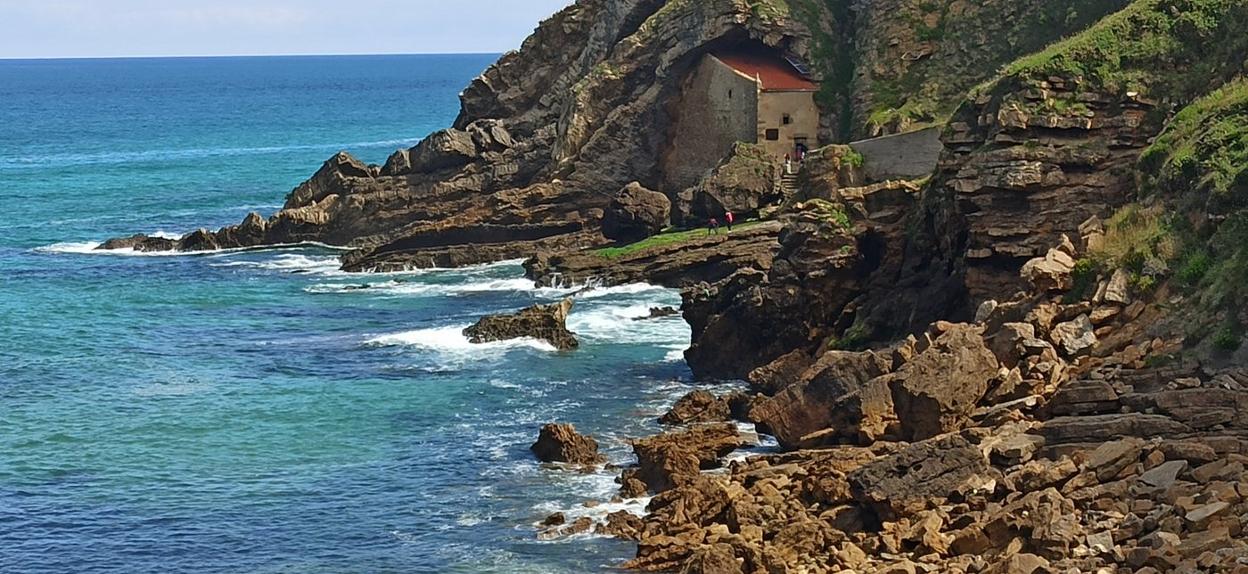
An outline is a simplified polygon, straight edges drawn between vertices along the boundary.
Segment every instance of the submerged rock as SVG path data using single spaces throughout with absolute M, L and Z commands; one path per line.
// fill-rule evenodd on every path
M 110 239 L 95 249 L 100 250 L 115 250 L 132 249 L 139 252 L 151 252 L 168 251 L 173 249 L 175 245 L 175 240 L 159 237 L 153 237 L 142 234 L 138 234 L 128 237 Z
M 530 337 L 548 342 L 559 350 L 569 350 L 577 348 L 579 344 L 575 336 L 566 326 L 566 319 L 574 303 L 573 299 L 566 299 L 558 303 L 546 305 L 536 305 L 513 314 L 492 315 L 484 317 L 474 325 L 465 329 L 463 333 L 474 344 L 508 340 Z
M 579 434 L 571 424 L 547 424 L 541 428 L 538 440 L 529 448 L 542 462 L 558 462 L 574 464 L 592 465 L 602 463 L 605 459 L 599 452 L 596 440 L 588 436 Z
M 641 321 L 664 318 L 679 315 L 680 311 L 673 307 L 666 306 L 662 307 L 654 307 L 650 309 L 648 315 L 640 317 L 635 317 L 633 321 Z

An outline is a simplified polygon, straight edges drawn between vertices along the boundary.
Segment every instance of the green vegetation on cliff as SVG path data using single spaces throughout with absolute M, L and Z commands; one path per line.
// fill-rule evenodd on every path
M 941 123 L 951 115 L 969 89 L 989 77 L 1016 58 L 1042 49 L 1051 43 L 1081 31 L 1127 5 L 1129 0 L 1078 0 L 1063 2 L 1044 0 L 986 0 L 970 3 L 941 0 L 886 0 L 870 4 L 868 33 L 862 34 L 859 48 L 865 61 L 872 64 L 869 80 L 858 87 L 858 99 L 868 132 L 904 131 Z
M 684 243 L 705 238 L 710 233 L 706 227 L 684 230 L 669 230 L 641 241 L 626 245 L 597 249 L 591 253 L 609 259 L 616 259 L 638 253 L 651 248 Z M 756 220 L 743 222 L 734 225 L 731 233 L 735 233 L 758 226 L 765 222 Z M 730 234 L 725 226 L 721 227 L 719 234 L 724 235 Z
M 1190 202 L 1207 203 L 1213 213 L 1224 214 L 1248 207 L 1248 82 L 1241 80 L 1228 84 L 1180 111 L 1170 123 L 1167 129 L 1142 155 L 1140 163 L 1141 187 L 1146 194 L 1161 194 L 1174 197 L 1182 196 Z
M 1160 281 L 1169 278 L 1171 287 L 1187 294 L 1192 303 L 1180 317 L 1195 340 L 1208 340 L 1210 347 L 1228 352 L 1238 348 L 1248 320 L 1248 193 L 1248 81 L 1238 79 L 1184 107 L 1138 161 L 1139 202 L 1125 206 L 1106 222 L 1106 236 L 1087 262 L 1105 273 L 1118 269 L 1129 271 L 1134 290 L 1144 293 Z
M 1139 177 L 1142 199 L 1170 212 L 1171 229 L 1182 244 L 1174 275 L 1181 287 L 1191 290 L 1198 299 L 1200 310 L 1216 314 L 1216 329 L 1210 335 L 1215 346 L 1229 350 L 1233 340 L 1236 344 L 1244 326 L 1244 313 L 1248 308 L 1248 80 L 1239 79 L 1211 93 L 1179 111 L 1166 129 L 1142 155 L 1139 164 Z
M 1124 9 L 1106 18 L 1086 31 L 1015 62 L 1005 69 L 1005 76 L 1037 78 L 1056 76 L 1080 80 L 1089 88 L 1114 92 L 1137 91 L 1151 97 L 1169 100 L 1181 104 L 1220 84 L 1241 71 L 1248 48 L 1248 5 L 1240 0 L 1136 0 Z

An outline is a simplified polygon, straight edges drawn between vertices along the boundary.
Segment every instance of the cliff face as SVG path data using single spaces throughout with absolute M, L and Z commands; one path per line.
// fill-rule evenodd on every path
M 519 51 L 505 55 L 462 93 L 462 110 L 453 128 L 435 133 L 412 149 L 396 152 L 383 167 L 368 166 L 340 153 L 289 195 L 283 211 L 240 234 L 237 228 L 197 233 L 198 241 L 173 243 L 174 249 L 200 249 L 314 241 L 357 247 L 343 259 L 347 270 L 391 269 L 408 266 L 457 265 L 523 256 L 544 249 L 580 247 L 604 242 L 598 231 L 603 210 L 616 192 L 633 180 L 652 188 L 663 179 L 659 162 L 668 143 L 668 103 L 675 98 L 684 77 L 708 50 L 749 40 L 801 57 L 808 56 L 810 34 L 800 21 L 741 0 L 690 1 L 686 0 L 581 0 L 542 23 Z
M 770 273 L 742 272 L 716 285 L 686 291 L 685 311 L 697 338 L 687 358 L 705 376 L 747 376 L 755 392 L 743 417 L 776 436 L 785 452 L 731 463 L 727 473 L 680 478 L 655 486 L 633 567 L 646 570 L 683 567 L 685 572 L 1235 572 L 1248 562 L 1244 537 L 1248 452 L 1248 372 L 1244 369 L 1248 295 L 1248 84 L 1248 4 L 1229 0 L 1138 0 L 1085 32 L 1008 66 L 1001 75 L 971 93 L 944 133 L 945 154 L 935 175 L 908 202 L 844 184 L 839 164 L 809 165 L 803 193 L 828 199 L 817 221 L 795 204 Z M 865 248 L 873 235 L 888 237 L 881 252 Z M 913 335 L 899 338 L 891 330 L 908 325 Z
M 880 130 L 877 112 L 938 117 L 998 62 L 1056 38 L 1115 5 L 1115 1 L 1077 2 L 1059 21 L 1037 0 L 1021 3 L 900 0 L 854 4 L 846 0 L 711 0 L 581 0 L 542 23 L 520 50 L 505 55 L 463 91 L 461 111 L 452 128 L 433 134 L 414 148 L 397 152 L 381 167 L 364 165 L 346 154 L 338 154 L 288 196 L 284 209 L 271 217 L 249 216 L 245 223 L 216 232 L 200 231 L 175 242 L 139 237 L 109 244 L 147 249 L 196 250 L 316 241 L 358 248 L 344 258 L 344 268 L 357 271 L 436 265 L 458 265 L 529 255 L 540 250 L 581 248 L 604 242 L 598 231 L 604 207 L 625 184 L 635 181 L 677 199 L 681 189 L 663 189 L 667 171 L 691 167 L 664 164 L 676 139 L 673 114 L 684 81 L 705 53 L 745 41 L 765 45 L 810 63 L 812 75 L 825 81 L 818 101 L 823 112 L 822 140 L 830 142 Z M 902 129 L 917 122 L 913 118 L 890 123 L 886 131 Z
M 1159 134 L 1174 111 L 1242 72 L 1245 61 L 1243 31 L 1248 8 L 1238 3 L 1174 0 L 1136 3 L 1085 33 L 1011 65 L 1002 78 L 976 91 L 956 113 L 945 134 L 946 152 L 928 194 L 928 216 L 943 223 L 942 236 L 963 238 L 964 276 L 974 304 L 989 298 L 1007 298 L 1020 288 L 1018 270 L 1026 260 L 1041 255 L 1063 235 L 1080 238 L 1081 225 L 1092 217 L 1107 219 L 1119 207 L 1137 198 L 1136 162 L 1151 140 Z
M 992 77 L 1000 68 L 1019 57 L 1042 49 L 1052 42 L 1078 32 L 1127 5 L 1129 0 L 1082 0 L 1058 2 L 1047 0 L 943 0 L 939 1 L 883 0 L 856 4 L 858 24 L 854 35 L 855 79 L 852 91 L 853 136 L 864 136 L 903 132 L 920 126 L 944 124 L 971 87 Z
M 1007 300 L 1026 286 L 1018 272 L 1028 260 L 1043 255 L 1065 235 L 1079 241 L 1088 225 L 1108 218 L 1137 197 L 1135 163 L 1173 111 L 1244 70 L 1244 5 L 1225 1 L 1137 1 L 1083 33 L 1010 65 L 998 78 L 975 89 L 954 114 L 943 135 L 945 149 L 937 171 L 913 204 L 892 206 L 906 221 L 883 226 L 871 218 L 852 217 L 855 249 L 864 253 L 848 260 L 815 258 L 816 263 L 773 264 L 769 275 L 710 297 L 690 295 L 686 310 L 694 331 L 694 346 L 688 357 L 697 374 L 737 378 L 792 351 L 817 354 L 824 349 L 887 341 L 924 327 L 934 319 L 966 319 L 986 299 Z M 776 333 L 776 344 L 755 346 L 734 333 Z M 777 274 L 806 267 L 814 271 L 817 279 L 777 280 Z M 806 168 L 811 179 L 827 178 L 836 172 L 817 163 Z M 791 312 L 782 312 L 784 300 L 820 302 Z M 851 281 L 827 281 L 845 267 L 859 270 Z M 870 258 L 861 247 L 874 237 L 887 238 Z M 834 203 L 853 203 L 853 195 L 831 194 Z M 778 258 L 792 258 L 796 251 L 784 250 Z M 732 350 L 722 356 L 714 348 Z

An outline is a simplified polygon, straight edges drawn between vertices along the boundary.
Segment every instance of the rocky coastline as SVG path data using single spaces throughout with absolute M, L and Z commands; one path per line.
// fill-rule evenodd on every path
M 1075 573 L 1248 572 L 1248 353 L 1241 341 L 1248 330 L 1248 80 L 1248 8 L 1239 3 L 1168 0 L 1045 2 L 796 2 L 581 0 L 542 24 L 521 50 L 505 56 L 465 90 L 456 124 L 376 167 L 339 153 L 289 195 L 282 211 L 217 231 L 199 230 L 176 240 L 138 236 L 109 241 L 102 249 L 199 251 L 314 241 L 351 248 L 341 259 L 345 271 L 395 271 L 526 258 L 526 276 L 542 287 L 646 282 L 679 289 L 693 337 L 685 358 L 697 381 L 746 381 L 746 393 L 690 393 L 660 418 L 668 431 L 631 442 L 637 464 L 619 470 L 620 500 L 649 499 L 645 517 L 615 512 L 601 522 L 551 515 L 536 535 L 549 540 L 593 531 L 638 542 L 626 569 L 691 573 Z M 714 49 L 744 41 L 807 63 L 820 82 L 820 143 L 792 175 L 750 143 L 726 148 L 693 185 L 672 189 L 672 105 L 697 60 Z M 912 180 L 869 180 L 852 139 L 942 125 L 940 158 L 929 177 Z M 465 333 L 477 342 L 534 335 L 563 350 L 577 347 L 565 324 L 570 301 L 485 319 Z M 557 473 L 603 464 L 594 440 L 552 420 L 531 450 Z M 740 424 L 776 438 L 776 452 L 739 457 L 749 441 Z M 736 229 L 714 233 L 703 225 L 722 211 L 743 216 Z

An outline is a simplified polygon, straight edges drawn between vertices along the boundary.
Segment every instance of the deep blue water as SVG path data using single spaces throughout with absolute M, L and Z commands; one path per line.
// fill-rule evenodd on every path
M 373 163 L 454 120 L 458 92 L 494 57 L 452 56 L 0 61 L 0 479 L 0 572 L 586 572 L 614 565 L 632 553 L 631 545 L 593 537 L 548 544 L 535 541 L 533 524 L 555 509 L 598 516 L 621 506 L 580 507 L 586 499 L 607 500 L 615 487 L 608 473 L 583 475 L 539 468 L 526 451 L 544 421 L 569 421 L 600 437 L 614 462 L 628 461 L 625 438 L 653 431 L 652 416 L 688 385 L 680 355 L 689 333 L 680 318 L 637 322 L 650 305 L 678 303 L 673 292 L 641 285 L 597 291 L 580 300 L 570 322 L 584 343 L 576 353 L 558 353 L 528 341 L 472 347 L 457 332 L 481 315 L 558 298 L 566 292 L 531 289 L 517 263 L 403 275 L 357 277 L 337 272 L 333 251 L 310 249 L 182 256 L 100 255 L 90 249 L 106 237 L 135 232 L 178 233 L 236 222 L 250 210 L 273 211 L 287 192 L 341 148 Z

